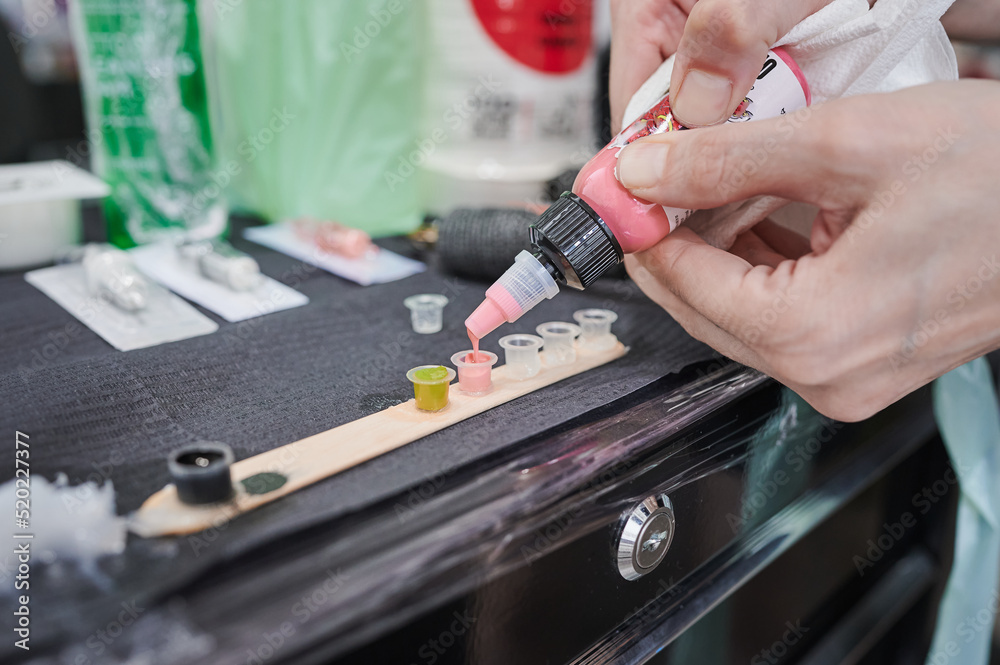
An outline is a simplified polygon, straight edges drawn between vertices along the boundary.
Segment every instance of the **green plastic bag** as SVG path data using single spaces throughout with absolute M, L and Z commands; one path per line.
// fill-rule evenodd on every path
M 220 158 L 217 175 L 232 206 L 275 221 L 303 216 L 334 220 L 377 236 L 408 232 L 420 224 L 419 165 L 424 159 L 418 135 L 422 66 L 423 7 L 415 0 L 204 0 L 200 4 L 214 133 Z
M 122 248 L 167 237 L 210 238 L 225 232 L 227 213 L 220 190 L 212 181 L 212 145 L 195 0 L 76 0 L 69 5 L 80 68 L 86 118 L 89 130 L 87 145 L 95 172 L 109 183 L 113 192 L 104 205 L 109 240 Z

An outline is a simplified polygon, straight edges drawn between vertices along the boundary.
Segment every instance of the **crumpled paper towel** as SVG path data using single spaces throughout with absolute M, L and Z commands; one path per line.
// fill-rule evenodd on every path
M 845 96 L 892 91 L 937 80 L 957 79 L 957 66 L 954 51 L 939 20 L 952 0 L 879 0 L 870 8 L 867 0 L 835 0 L 794 27 L 773 46 L 783 46 L 801 68 L 810 87 L 813 104 Z M 788 201 L 775 196 L 762 196 L 713 209 L 695 212 L 685 224 L 715 247 L 730 248 L 738 234 L 769 216 L 809 237 L 809 230 L 818 210 L 814 206 L 797 203 L 788 205 Z M 623 127 L 630 124 L 650 107 L 669 86 L 673 61 L 672 56 L 640 87 L 626 108 Z

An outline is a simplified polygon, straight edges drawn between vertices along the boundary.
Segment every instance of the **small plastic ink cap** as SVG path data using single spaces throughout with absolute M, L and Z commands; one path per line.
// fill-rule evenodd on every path
M 229 499 L 233 494 L 230 468 L 234 461 L 233 450 L 227 444 L 206 441 L 175 450 L 168 457 L 168 470 L 176 488 L 179 499 L 186 504 L 197 505 L 220 502 Z
M 583 290 L 609 270 L 623 261 L 624 254 L 619 243 L 605 222 L 584 200 L 570 192 L 565 192 L 549 207 L 529 229 L 530 239 L 538 259 L 547 265 L 556 280 L 576 289 Z

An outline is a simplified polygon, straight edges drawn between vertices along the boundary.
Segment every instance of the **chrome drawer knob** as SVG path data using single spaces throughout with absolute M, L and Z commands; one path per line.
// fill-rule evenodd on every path
M 620 533 L 617 550 L 617 565 L 620 573 L 626 580 L 635 580 L 652 571 L 664 559 L 673 539 L 675 528 L 675 518 L 672 503 L 665 494 L 648 497 L 625 516 L 625 522 Z

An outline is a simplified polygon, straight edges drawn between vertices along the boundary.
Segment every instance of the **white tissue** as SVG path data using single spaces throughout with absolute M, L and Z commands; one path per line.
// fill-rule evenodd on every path
M 71 487 L 65 474 L 59 473 L 51 484 L 42 476 L 34 473 L 30 477 L 30 510 L 29 525 L 14 532 L 13 541 L 15 546 L 27 547 L 30 554 L 30 561 L 47 564 L 62 562 L 74 563 L 97 584 L 102 585 L 106 581 L 97 566 L 99 558 L 120 553 L 125 549 L 127 532 L 124 518 L 116 515 L 114 490 L 110 479 L 101 485 L 92 479 Z M 24 487 L 24 480 L 12 479 L 0 486 L 0 505 L 14 507 L 18 489 Z M 21 550 L 11 549 L 9 554 L 0 554 L 0 581 L 16 572 L 19 559 L 13 553 Z M 14 583 L 0 584 L 0 594 L 15 593 Z

